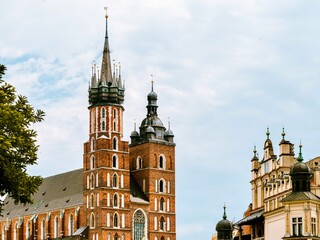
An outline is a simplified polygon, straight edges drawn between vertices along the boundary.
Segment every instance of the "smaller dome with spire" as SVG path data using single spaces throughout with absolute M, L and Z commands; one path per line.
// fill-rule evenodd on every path
M 227 219 L 226 210 L 226 206 L 224 206 L 224 210 L 223 219 L 218 222 L 216 226 L 217 236 L 218 234 L 218 240 L 223 239 L 232 239 L 233 223 L 228 220 Z

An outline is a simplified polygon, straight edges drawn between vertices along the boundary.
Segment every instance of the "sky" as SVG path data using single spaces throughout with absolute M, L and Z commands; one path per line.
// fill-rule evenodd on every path
M 295 0 L 196 0 L 89 0 L 13 0 L 1 2 L 0 41 L 0 63 L 7 65 L 5 80 L 14 85 L 19 93 L 27 96 L 32 105 L 46 112 L 45 121 L 34 126 L 38 133 L 39 154 L 38 165 L 28 169 L 30 174 L 44 177 L 68 171 L 82 167 L 83 143 L 88 140 L 88 83 L 90 79 L 92 61 L 100 65 L 105 31 L 104 7 L 108 5 L 109 17 L 109 39 L 112 59 L 121 62 L 122 74 L 126 87 L 124 120 L 125 140 L 129 140 L 136 121 L 138 126 L 146 114 L 147 96 L 151 87 L 151 74 L 154 80 L 154 90 L 158 94 L 159 116 L 167 127 L 169 122 L 175 135 L 176 149 L 176 215 L 178 240 L 210 239 L 215 230 L 215 225 L 223 217 L 223 204 L 226 204 L 228 220 L 239 221 L 251 201 L 251 161 L 254 144 L 262 157 L 266 130 L 268 126 L 276 155 L 284 126 L 286 138 L 297 146 L 302 141 L 304 159 L 308 160 L 320 155 L 319 145 L 320 141 L 320 93 L 320 0 L 301 1 Z

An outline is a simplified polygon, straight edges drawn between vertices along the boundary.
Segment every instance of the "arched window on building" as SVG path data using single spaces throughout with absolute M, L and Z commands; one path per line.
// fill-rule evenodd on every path
M 58 216 L 55 216 L 54 221 L 54 237 L 57 238 L 59 237 L 59 220 Z
M 163 179 L 162 178 L 159 182 L 159 192 L 163 192 L 161 193 L 165 192 L 165 183 Z
M 160 220 L 160 228 L 159 226 L 160 231 L 164 231 L 165 229 L 165 222 L 164 217 L 161 217 Z
M 101 111 L 101 117 L 104 118 L 106 117 L 105 110 L 105 108 L 102 108 Z
M 112 167 L 114 168 L 118 168 L 118 160 L 117 155 L 113 155 L 112 160 Z
M 141 157 L 138 157 L 136 161 L 136 169 L 142 169 L 143 167 L 143 161 Z
M 68 232 L 69 236 L 73 236 L 72 235 L 74 231 L 74 218 L 72 214 L 71 213 L 69 217 L 68 228 Z
M 91 213 L 90 220 L 90 228 L 95 228 L 95 217 L 94 213 Z
M 117 150 L 118 148 L 118 142 L 116 137 L 114 137 L 113 140 L 113 150 Z
M 117 111 L 115 108 L 113 111 L 113 118 L 114 116 L 113 123 L 113 130 L 116 131 L 117 131 L 117 124 L 118 120 Z
M 91 187 L 93 190 L 95 183 L 94 175 L 92 172 L 91 177 Z
M 164 236 L 162 236 L 160 240 L 165 240 Z
M 119 201 L 118 195 L 116 192 L 113 197 L 113 207 L 119 207 L 118 201 Z
M 95 167 L 95 159 L 93 155 L 92 155 L 90 159 L 90 169 L 94 169 Z
M 144 213 L 140 210 L 137 210 L 134 214 L 134 222 L 133 230 L 134 236 L 133 240 L 140 240 L 147 236 L 145 236 L 145 223 L 146 221 Z
M 116 173 L 114 173 L 113 178 L 112 186 L 115 188 L 119 187 L 118 186 L 118 177 Z
M 160 155 L 159 160 L 159 168 L 164 169 L 165 169 L 165 159 L 163 155 Z
M 119 218 L 118 213 L 115 213 L 113 219 L 113 226 L 114 228 L 118 228 L 119 226 Z
M 91 194 L 90 201 L 90 207 L 93 208 L 94 208 L 94 194 Z
M 114 240 L 120 240 L 119 235 L 116 233 L 114 236 Z
M 165 202 L 163 197 L 161 197 L 160 202 L 160 211 L 164 211 L 164 202 Z

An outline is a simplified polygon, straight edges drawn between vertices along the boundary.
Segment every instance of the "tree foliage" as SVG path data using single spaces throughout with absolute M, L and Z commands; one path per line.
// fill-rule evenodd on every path
M 24 204 L 28 203 L 32 203 L 32 195 L 35 193 L 42 182 L 42 178 L 38 176 L 30 176 L 26 171 L 28 166 L 33 165 L 37 163 L 37 154 L 38 146 L 36 143 L 37 132 L 32 129 L 33 124 L 42 121 L 44 117 L 44 112 L 41 110 L 35 110 L 29 103 L 26 97 L 21 95 L 17 95 L 15 88 L 11 85 L 5 82 L 2 78 L 5 73 L 6 67 L 0 64 L 0 196 L 7 194 L 13 199 L 16 204 L 20 203 Z M 0 201 L 0 214 L 3 204 L 4 203 Z

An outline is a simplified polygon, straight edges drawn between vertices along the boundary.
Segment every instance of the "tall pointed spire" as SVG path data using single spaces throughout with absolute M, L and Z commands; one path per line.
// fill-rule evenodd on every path
M 112 73 L 110 57 L 110 50 L 108 36 L 108 20 L 107 7 L 105 7 L 105 12 L 106 26 L 105 39 L 103 53 L 101 68 L 101 72 L 100 83 L 104 85 L 112 83 Z
M 118 70 L 113 62 L 114 68 L 112 72 L 112 63 L 110 59 L 110 50 L 108 36 L 108 15 L 106 10 L 105 18 L 106 22 L 105 38 L 103 51 L 102 62 L 100 72 L 99 67 L 94 64 L 93 69 L 92 83 L 89 89 L 89 101 L 90 107 L 98 105 L 107 104 L 122 104 L 124 100 L 124 86 L 118 82 Z M 104 9 L 107 10 L 107 8 Z

